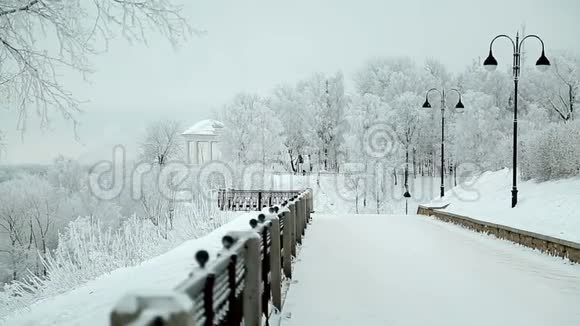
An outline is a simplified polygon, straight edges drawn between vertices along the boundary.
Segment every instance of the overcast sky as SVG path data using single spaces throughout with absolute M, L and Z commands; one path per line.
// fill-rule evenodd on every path
M 461 0 L 417 1 L 354 0 L 234 1 L 213 0 L 208 1 L 186 1 L 185 13 L 193 27 L 208 31 L 205 36 L 194 36 L 176 51 L 164 40 L 152 34 L 148 46 L 130 45 L 121 40 L 113 42 L 108 53 L 94 58 L 95 74 L 90 77 L 90 83 L 80 83 L 77 78 L 63 77 L 65 85 L 81 99 L 89 101 L 81 107 L 85 113 L 80 116 L 79 141 L 74 139 L 71 125 L 62 122 L 58 116 L 53 116 L 52 129 L 39 131 L 37 120 L 32 119 L 22 141 L 16 130 L 16 116 L 8 111 L 0 111 L 0 127 L 7 135 L 7 152 L 1 156 L 0 163 L 46 163 L 59 154 L 80 159 L 86 163 L 109 157 L 114 144 L 125 144 L 131 156 L 135 151 L 135 144 L 149 122 L 163 117 L 181 120 L 186 127 L 212 115 L 214 111 L 240 91 L 266 92 L 278 84 L 286 82 L 293 83 L 315 72 L 331 73 L 341 69 L 347 80 L 367 59 L 378 56 L 409 55 L 420 64 L 428 57 L 440 59 L 452 72 L 459 72 L 473 60 L 486 55 L 491 38 L 500 32 L 512 35 L 525 23 L 526 33 L 536 33 L 544 39 L 548 58 L 551 50 L 571 50 L 580 53 L 580 0 L 496 0 L 474 1 Z M 496 56 L 501 63 L 511 64 L 509 44 L 498 42 Z M 526 47 L 529 56 L 534 56 L 540 47 L 532 42 Z

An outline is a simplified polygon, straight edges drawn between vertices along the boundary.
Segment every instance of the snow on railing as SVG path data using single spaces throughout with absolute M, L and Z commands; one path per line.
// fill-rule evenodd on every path
M 222 210 L 243 211 L 260 210 L 267 207 L 278 205 L 299 194 L 299 191 L 291 190 L 246 190 L 224 189 L 219 189 L 217 199 L 218 203 L 218 207 Z
M 219 252 L 216 259 L 210 262 L 209 253 L 204 250 L 197 251 L 195 258 L 199 266 L 190 276 L 172 291 L 149 293 L 136 293 L 125 295 L 114 308 L 110 317 L 111 325 L 116 326 L 166 325 L 177 326 L 234 325 L 260 326 L 263 320 L 268 320 L 270 303 L 279 312 L 282 307 L 282 273 L 287 279 L 292 277 L 291 260 L 296 254 L 296 245 L 301 242 L 313 210 L 313 196 L 312 189 L 295 194 L 289 201 L 284 201 L 278 206 L 273 206 L 258 215 L 258 219 L 250 220 L 252 231 L 230 232 L 222 238 L 223 249 Z

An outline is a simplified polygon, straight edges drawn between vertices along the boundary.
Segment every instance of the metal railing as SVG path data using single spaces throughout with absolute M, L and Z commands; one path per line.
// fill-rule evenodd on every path
M 278 205 L 299 194 L 299 191 L 289 190 L 246 190 L 224 189 L 219 189 L 217 195 L 218 206 L 221 210 L 242 211 L 260 210 L 267 207 Z
M 203 249 L 194 254 L 199 267 L 173 290 L 161 293 L 138 293 L 126 295 L 114 308 L 110 316 L 111 325 L 116 326 L 168 325 L 175 326 L 244 325 L 251 326 L 268 325 L 269 305 L 280 311 L 282 307 L 282 276 L 292 278 L 291 258 L 296 255 L 296 244 L 301 243 L 313 210 L 313 195 L 310 189 L 294 195 L 290 200 L 268 208 L 268 214 L 259 214 L 257 219 L 250 220 L 251 231 L 227 233 L 222 239 L 223 248 L 214 260 L 210 262 L 209 253 Z

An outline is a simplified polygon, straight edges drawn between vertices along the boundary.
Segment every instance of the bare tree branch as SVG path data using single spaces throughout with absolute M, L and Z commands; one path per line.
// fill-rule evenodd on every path
M 165 37 L 175 46 L 188 37 L 193 31 L 181 13 L 182 8 L 170 0 L 147 0 L 135 1 L 113 0 L 72 1 L 48 0 L 0 0 L 0 83 L 0 90 L 6 93 L 7 102 L 1 104 L 18 111 L 18 129 L 24 132 L 31 108 L 39 117 L 43 126 L 49 124 L 49 118 L 55 113 L 76 124 L 81 102 L 59 82 L 62 72 L 75 71 L 85 79 L 93 72 L 90 62 L 91 57 L 107 50 L 109 41 L 119 33 L 130 42 L 147 43 L 147 36 L 155 32 Z
M 32 0 L 27 4 L 21 7 L 16 8 L 2 11 L 0 11 L 0 16 L 3 16 L 12 14 L 16 13 L 20 11 L 27 11 L 33 6 L 39 2 L 39 0 Z

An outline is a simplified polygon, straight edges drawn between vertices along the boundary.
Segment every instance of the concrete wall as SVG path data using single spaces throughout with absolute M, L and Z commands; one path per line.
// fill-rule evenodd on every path
M 420 215 L 432 216 L 440 220 L 460 225 L 475 231 L 493 235 L 499 238 L 514 242 L 540 251 L 552 255 L 567 258 L 571 261 L 576 263 L 580 263 L 580 244 L 539 234 L 510 227 L 478 220 L 472 218 L 438 210 L 420 205 L 417 212 Z

